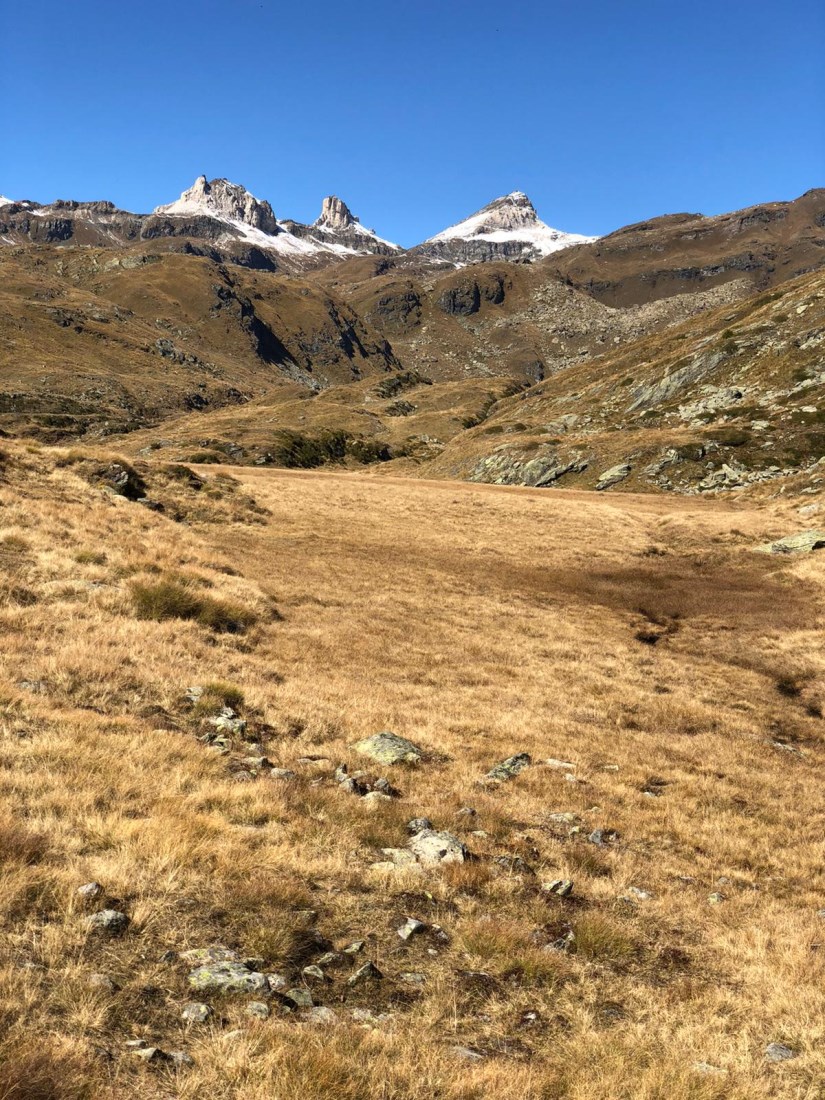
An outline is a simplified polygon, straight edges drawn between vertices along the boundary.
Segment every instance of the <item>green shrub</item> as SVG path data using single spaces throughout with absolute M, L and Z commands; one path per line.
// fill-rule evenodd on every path
M 156 582 L 135 582 L 132 586 L 131 593 L 136 614 L 139 619 L 154 621 L 177 619 L 194 621 L 216 632 L 233 634 L 242 633 L 257 621 L 257 614 L 239 603 L 197 593 L 191 586 L 176 580 L 163 580 Z
M 203 685 L 203 691 L 193 709 L 193 716 L 197 718 L 214 714 L 225 706 L 236 712 L 241 712 L 245 704 L 245 697 L 243 691 L 235 685 L 228 682 L 218 681 L 212 681 Z

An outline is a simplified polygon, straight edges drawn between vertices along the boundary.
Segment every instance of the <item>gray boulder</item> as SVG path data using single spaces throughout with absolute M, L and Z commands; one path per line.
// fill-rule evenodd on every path
M 459 839 L 449 832 L 426 829 L 412 837 L 409 842 L 410 850 L 419 863 L 430 865 L 446 863 L 464 862 L 468 855 L 466 847 Z
M 403 763 L 419 763 L 423 757 L 423 750 L 412 742 L 393 733 L 385 731 L 361 740 L 353 746 L 356 751 L 382 764 L 391 765 Z
M 122 935 L 127 929 L 130 923 L 130 919 L 125 913 L 111 909 L 104 909 L 90 916 L 86 920 L 87 927 L 92 931 L 115 936 Z
M 772 1042 L 765 1047 L 764 1055 L 767 1061 L 778 1062 L 794 1059 L 798 1056 L 797 1052 L 786 1045 L 778 1042 Z
M 601 491 L 612 487 L 627 478 L 633 469 L 629 463 L 623 463 L 612 467 L 601 474 L 598 479 L 596 486 L 597 491 Z
M 759 552 L 774 554 L 789 554 L 811 552 L 825 547 L 825 531 L 807 531 L 780 539 L 776 541 L 762 545 L 757 548 Z
M 183 1006 L 181 1013 L 181 1019 L 185 1022 L 191 1024 L 205 1024 L 213 1015 L 213 1010 L 209 1005 L 201 1002 L 189 1002 Z
M 264 974 L 251 970 L 241 962 L 224 961 L 206 964 L 191 971 L 188 977 L 190 987 L 202 992 L 260 994 L 267 995 L 270 990 L 269 982 Z

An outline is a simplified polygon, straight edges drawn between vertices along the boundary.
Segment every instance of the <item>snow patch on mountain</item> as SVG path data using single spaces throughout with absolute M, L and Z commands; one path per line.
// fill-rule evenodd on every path
M 592 242 L 598 238 L 554 229 L 539 219 L 531 201 L 523 192 L 515 191 L 492 202 L 463 221 L 448 228 L 427 240 L 425 244 L 455 240 L 481 240 L 495 243 L 522 242 L 532 247 L 543 256 L 575 244 Z

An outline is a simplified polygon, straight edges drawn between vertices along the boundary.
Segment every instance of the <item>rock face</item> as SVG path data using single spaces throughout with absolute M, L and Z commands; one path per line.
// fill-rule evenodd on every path
M 614 486 L 627 478 L 631 472 L 632 468 L 630 464 L 626 463 L 622 463 L 610 468 L 602 473 L 599 477 L 597 482 L 596 489 L 600 491 L 608 489 Z
M 269 202 L 258 199 L 243 187 L 223 178 L 218 178 L 208 182 L 205 175 L 200 175 L 190 189 L 185 190 L 175 202 L 157 207 L 153 213 L 158 214 L 186 215 L 209 214 L 223 220 L 241 222 L 269 234 L 276 234 L 279 230 L 278 224 Z
M 522 192 L 517 191 L 496 199 L 464 221 L 452 226 L 426 241 L 412 251 L 417 254 L 452 263 L 474 263 L 505 259 L 510 260 L 535 260 L 572 245 L 592 242 L 594 238 L 553 229 L 540 220 L 530 199 Z
M 532 459 L 523 459 L 517 454 L 502 451 L 479 459 L 469 476 L 468 480 L 475 482 L 534 487 L 549 487 L 569 473 L 580 473 L 587 469 L 588 459 L 579 453 L 561 456 L 553 451 Z
M 301 239 L 315 242 L 329 249 L 345 252 L 390 255 L 402 252 L 401 247 L 379 237 L 374 231 L 363 226 L 344 201 L 336 196 L 328 196 L 323 199 L 321 214 L 311 226 L 290 220 L 283 223 L 290 233 Z
M 314 224 L 317 227 L 332 230 L 345 230 L 356 224 L 358 219 L 354 217 L 346 204 L 336 196 L 328 196 L 323 199 L 321 215 Z

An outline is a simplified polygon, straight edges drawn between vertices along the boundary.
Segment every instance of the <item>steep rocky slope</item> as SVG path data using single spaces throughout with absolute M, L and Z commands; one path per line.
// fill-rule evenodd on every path
M 427 474 L 509 484 L 556 485 L 596 488 L 676 489 L 683 492 L 739 490 L 746 486 L 773 485 L 774 489 L 817 492 L 825 480 L 820 460 L 825 456 L 825 274 L 819 272 L 798 278 L 776 290 L 728 304 L 684 323 L 584 362 L 492 407 L 484 423 L 455 439 L 426 468 Z

